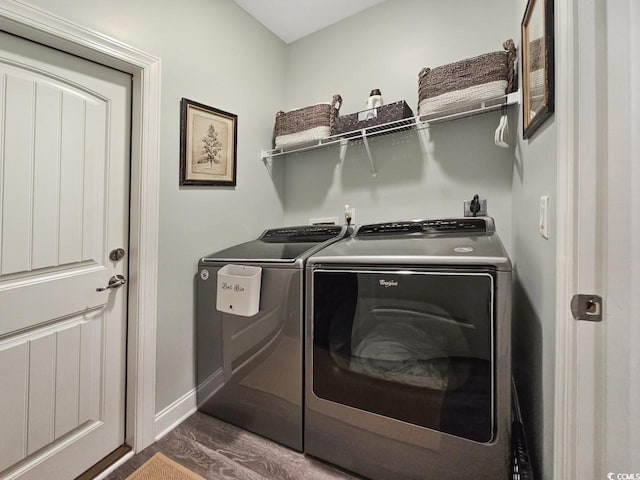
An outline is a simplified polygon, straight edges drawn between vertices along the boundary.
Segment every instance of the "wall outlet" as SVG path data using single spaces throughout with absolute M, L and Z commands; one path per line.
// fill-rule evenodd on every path
M 485 199 L 480 199 L 480 209 L 476 214 L 475 216 L 481 217 L 482 216 L 487 216 L 487 200 Z M 471 212 L 470 207 L 471 202 L 470 200 L 468 201 L 464 201 L 464 216 L 467 217 L 472 217 L 475 215 Z
M 344 209 L 342 215 L 342 224 L 347 224 L 347 216 L 350 216 L 350 225 L 355 225 L 356 223 L 356 209 L 348 204 L 344 204 Z
M 338 217 L 321 217 L 317 218 L 309 218 L 309 225 L 338 225 L 339 221 Z
M 349 209 L 351 216 L 351 220 L 350 225 L 355 225 L 356 223 L 356 211 L 355 207 L 350 207 Z M 346 223 L 346 219 L 345 220 L 344 218 L 343 223 Z

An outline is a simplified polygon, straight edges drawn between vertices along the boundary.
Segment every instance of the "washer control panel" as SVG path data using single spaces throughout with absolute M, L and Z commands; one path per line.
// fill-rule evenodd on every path
M 309 225 L 307 226 L 301 226 L 278 228 L 265 231 L 260 239 L 267 242 L 322 242 L 339 236 L 342 232 L 344 227 L 327 225 Z

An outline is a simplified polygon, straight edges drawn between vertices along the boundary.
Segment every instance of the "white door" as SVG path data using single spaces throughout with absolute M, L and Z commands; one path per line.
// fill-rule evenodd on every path
M 637 0 L 600 0 L 593 2 L 577 1 L 578 52 L 579 78 L 577 83 L 579 151 L 576 173 L 575 210 L 574 293 L 597 294 L 603 297 L 603 319 L 600 323 L 568 321 L 574 323 L 565 343 L 559 345 L 558 358 L 566 351 L 576 351 L 569 360 L 572 367 L 566 374 L 568 399 L 559 405 L 560 414 L 556 421 L 567 422 L 566 435 L 555 440 L 567 444 L 556 446 L 568 453 L 564 458 L 558 458 L 556 478 L 604 479 L 619 480 L 640 478 L 640 264 L 640 76 L 640 5 Z
M 596 348 L 598 365 L 595 371 L 594 389 L 597 393 L 595 435 L 596 457 L 600 457 L 602 470 L 597 478 L 640 478 L 640 208 L 640 91 L 640 6 L 637 0 L 605 0 L 598 23 L 606 24 L 606 62 L 607 80 L 606 140 L 603 150 L 602 182 L 603 202 L 603 224 L 596 241 L 602 246 L 600 269 L 605 306 L 601 335 Z
M 114 275 L 127 275 L 127 256 L 114 262 L 108 257 L 111 250 L 128 247 L 129 176 L 131 80 L 130 75 L 0 32 L 0 479 L 72 479 L 124 443 L 126 324 L 127 286 L 99 291 Z

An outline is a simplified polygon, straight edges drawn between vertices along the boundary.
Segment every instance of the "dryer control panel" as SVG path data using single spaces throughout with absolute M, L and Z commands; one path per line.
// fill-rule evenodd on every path
M 359 237 L 373 235 L 378 235 L 427 234 L 491 234 L 495 232 L 493 219 L 489 217 L 483 217 L 481 218 L 461 218 L 405 221 L 383 223 L 363 225 L 356 230 L 354 236 Z

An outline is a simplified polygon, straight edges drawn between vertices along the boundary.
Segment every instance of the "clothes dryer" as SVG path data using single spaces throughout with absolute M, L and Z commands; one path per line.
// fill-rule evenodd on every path
M 362 225 L 356 228 L 353 236 L 330 246 L 308 259 L 306 270 L 308 293 L 306 352 L 305 452 L 376 480 L 405 480 L 423 478 L 494 480 L 507 478 L 510 461 L 511 387 L 511 264 L 490 218 L 457 218 Z

